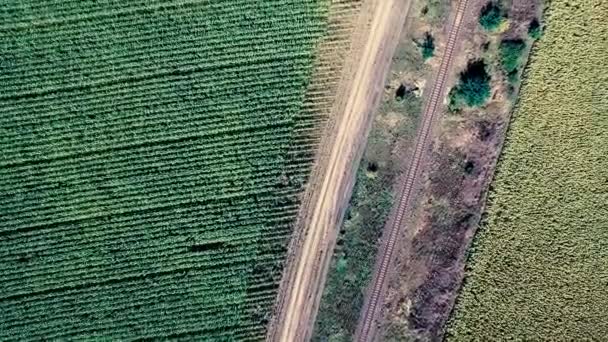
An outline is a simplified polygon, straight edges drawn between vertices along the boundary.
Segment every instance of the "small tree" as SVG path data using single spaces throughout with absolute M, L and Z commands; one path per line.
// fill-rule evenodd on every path
M 500 45 L 500 54 L 502 66 L 507 75 L 515 72 L 516 73 L 520 63 L 520 60 L 526 47 L 526 43 L 520 39 L 516 39 L 514 40 L 503 40 Z
M 484 29 L 488 31 L 495 31 L 501 24 L 505 19 L 503 15 L 502 11 L 498 3 L 494 2 L 488 2 L 482 9 L 480 13 L 479 22 Z
M 421 50 L 421 53 L 424 60 L 426 60 L 432 57 L 433 57 L 435 48 L 433 36 L 428 32 L 426 32 L 422 42 L 417 43 L 417 44 Z
M 465 106 L 472 107 L 477 107 L 482 106 L 486 102 L 490 95 L 491 88 L 490 83 L 491 78 L 486 70 L 486 63 L 482 60 L 470 61 L 466 70 L 460 74 L 459 84 L 452 89 L 449 94 L 450 101 L 449 108 L 452 112 L 458 110 Z
M 530 23 L 528 29 L 528 33 L 529 37 L 535 40 L 539 39 L 542 35 L 542 29 L 540 24 L 538 20 L 535 17 Z

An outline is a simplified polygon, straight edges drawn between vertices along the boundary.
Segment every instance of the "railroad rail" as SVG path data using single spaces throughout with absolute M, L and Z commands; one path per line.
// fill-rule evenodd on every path
M 437 112 L 441 108 L 440 103 L 444 98 L 445 88 L 459 36 L 469 0 L 461 0 L 449 28 L 449 33 L 445 51 L 430 94 L 423 111 L 422 123 L 418 131 L 411 165 L 401 178 L 402 187 L 398 193 L 398 201 L 392 210 L 391 218 L 387 223 L 376 261 L 374 276 L 368 290 L 355 335 L 355 341 L 373 341 L 375 334 L 375 325 L 387 288 L 387 275 L 392 263 L 396 242 L 402 227 L 405 215 L 411 208 L 412 197 L 422 171 L 421 166 L 430 143 L 429 137 Z

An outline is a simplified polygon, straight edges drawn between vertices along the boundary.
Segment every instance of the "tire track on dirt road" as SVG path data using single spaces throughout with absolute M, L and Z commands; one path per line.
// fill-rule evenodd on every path
M 358 164 L 361 148 L 369 129 L 371 113 L 383 88 L 390 60 L 396 46 L 396 42 L 406 17 L 409 1 L 397 0 L 369 0 L 376 3 L 369 32 L 366 36 L 361 58 L 354 64 L 357 70 L 351 82 L 343 114 L 335 130 L 335 135 L 327 161 L 328 165 L 327 170 L 320 180 L 318 190 L 319 194 L 313 210 L 303 228 L 306 235 L 295 259 L 285 295 L 284 304 L 279 309 L 276 331 L 268 335 L 270 340 L 279 341 L 303 341 L 310 337 L 313 322 L 322 290 L 328 263 L 335 244 L 335 232 L 350 192 L 344 189 L 351 189 L 355 171 L 352 164 Z
M 386 294 L 387 282 L 387 274 L 391 268 L 396 243 L 404 223 L 404 217 L 408 217 L 415 188 L 420 183 L 421 168 L 426 152 L 431 144 L 430 133 L 438 111 L 442 107 L 440 103 L 444 98 L 446 84 L 451 67 L 459 36 L 466 12 L 467 5 L 469 0 L 460 0 L 450 26 L 448 39 L 441 63 L 429 96 L 426 102 L 420 128 L 417 134 L 414 152 L 411 165 L 405 174 L 400 180 L 403 185 L 391 214 L 391 218 L 387 223 L 379 249 L 373 278 L 370 284 L 358 325 L 355 340 L 368 342 L 374 340 L 376 332 L 376 324 L 378 320 L 382 303 Z

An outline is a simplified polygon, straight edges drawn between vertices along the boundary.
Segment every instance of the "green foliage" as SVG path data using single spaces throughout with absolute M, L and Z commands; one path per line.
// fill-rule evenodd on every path
M 376 244 L 392 204 L 392 193 L 386 187 L 387 181 L 393 178 L 391 174 L 387 174 L 385 170 L 377 170 L 378 176 L 369 178 L 369 164 L 364 161 L 358 173 L 357 180 L 347 216 L 345 221 L 325 288 L 317 321 L 313 341 L 322 341 L 326 338 L 338 341 L 350 341 L 355 330 L 366 287 L 371 276 L 376 248 Z
M 538 20 L 539 19 L 533 19 L 530 23 L 528 29 L 528 33 L 529 37 L 535 40 L 540 39 L 542 35 L 542 28 Z
M 282 0 L 146 1 L 39 0 L 35 1 L 4 1 L 0 13 L 2 26 L 0 58 L 7 61 L 0 70 L 0 149 L 0 341 L 133 340 L 198 340 L 221 341 L 263 340 L 268 316 L 276 296 L 285 249 L 297 212 L 298 180 L 308 173 L 312 147 L 298 129 L 313 127 L 318 118 L 302 110 L 316 43 L 325 33 L 326 8 L 317 1 Z M 289 146 L 298 146 L 297 153 L 290 153 Z
M 417 42 L 417 44 L 420 49 L 423 59 L 426 60 L 432 57 L 433 57 L 435 49 L 434 39 L 432 35 L 428 32 L 426 32 L 422 41 L 423 42 Z
M 395 99 L 392 94 L 385 97 L 380 113 L 376 117 L 364 156 L 357 174 L 357 178 L 350 204 L 341 231 L 328 275 L 315 326 L 313 341 L 352 341 L 360 311 L 362 306 L 365 292 L 370 280 L 377 248 L 377 243 L 393 203 L 392 185 L 396 174 L 392 160 L 392 154 L 397 142 L 414 134 L 415 130 L 412 118 L 419 113 L 408 110 L 420 110 L 420 99 L 415 97 L 412 92 L 405 91 L 402 98 Z M 402 114 L 400 123 L 387 125 L 388 117 L 396 113 Z M 394 62 L 392 70 L 400 70 L 401 66 L 400 62 Z M 408 46 L 414 48 L 408 41 Z
M 551 0 L 547 20 L 548 29 L 532 59 L 497 172 L 489 198 L 488 214 L 471 251 L 466 279 L 448 330 L 447 341 L 604 341 L 608 330 L 608 293 L 605 288 L 608 277 L 608 205 L 606 172 L 608 165 L 608 63 L 603 46 L 608 28 L 608 3 L 600 0 L 587 1 Z
M 517 70 L 517 69 L 513 71 L 508 73 L 506 76 L 507 76 L 507 81 L 508 81 L 510 85 L 515 85 L 518 81 L 519 83 L 519 74 Z
M 507 75 L 515 74 L 517 76 L 518 69 L 520 65 L 522 56 L 525 51 L 526 47 L 525 41 L 518 39 L 514 40 L 503 40 L 500 45 L 500 55 L 502 67 Z
M 467 69 L 460 74 L 459 83 L 449 92 L 449 108 L 452 112 L 458 110 L 466 106 L 471 107 L 478 107 L 484 105 L 490 95 L 491 88 L 490 87 L 490 76 L 486 70 L 486 65 L 483 59 L 469 62 Z
M 500 6 L 500 3 L 492 1 L 486 4 L 482 9 L 479 16 L 479 23 L 485 30 L 490 31 L 494 31 L 499 28 L 503 21 L 505 20 L 504 15 Z

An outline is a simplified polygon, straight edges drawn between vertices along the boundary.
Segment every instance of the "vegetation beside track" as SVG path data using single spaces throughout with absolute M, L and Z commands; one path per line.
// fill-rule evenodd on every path
M 374 264 L 378 242 L 392 206 L 394 181 L 401 169 L 405 152 L 415 134 L 418 118 L 421 108 L 421 88 L 431 68 L 429 64 L 434 62 L 434 35 L 438 32 L 449 5 L 447 0 L 421 0 L 413 3 L 411 11 L 414 22 L 405 28 L 392 64 L 389 78 L 379 111 L 376 115 L 351 198 L 344 222 L 341 228 L 317 317 L 313 341 L 352 341 L 363 303 L 365 292 L 370 280 Z
M 405 236 L 399 267 L 399 276 L 393 282 L 386 305 L 384 340 L 393 342 L 402 341 L 432 341 L 441 340 L 464 274 L 465 254 L 478 224 L 485 200 L 485 194 L 491 179 L 519 83 L 518 81 L 511 82 L 503 66 L 500 50 L 500 41 L 517 39 L 524 40 L 527 48 L 532 44 L 527 31 L 531 22 L 539 23 L 540 2 L 506 1 L 494 4 L 503 8 L 501 15 L 505 20 L 500 30 L 486 30 L 474 15 L 470 18 L 479 24 L 465 31 L 462 38 L 467 59 L 460 59 L 455 67 L 461 70 L 460 76 L 449 95 L 451 112 L 443 114 L 439 119 L 433 151 L 429 157 L 428 178 L 418 202 L 418 209 L 409 223 L 411 228 Z M 512 66 L 516 67 L 512 73 L 518 78 L 530 50 L 525 48 Z M 480 3 L 470 9 L 483 16 L 486 3 Z

